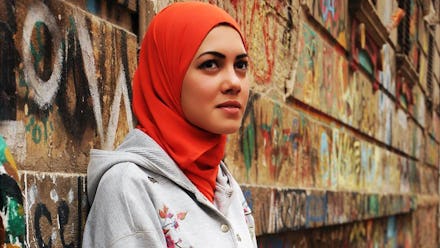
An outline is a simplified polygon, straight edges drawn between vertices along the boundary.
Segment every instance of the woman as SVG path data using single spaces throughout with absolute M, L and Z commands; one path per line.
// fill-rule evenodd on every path
M 206 3 L 192 2 L 171 4 L 155 16 L 150 24 L 141 47 L 138 66 L 133 83 L 133 110 L 138 120 L 137 129 L 131 131 L 116 151 L 104 151 L 92 150 L 88 173 L 88 195 L 91 207 L 86 225 L 83 242 L 83 247 L 256 247 L 253 218 L 239 186 L 222 162 L 227 134 L 237 131 L 241 124 L 249 93 L 249 85 L 246 77 L 248 61 L 244 40 L 237 24 L 226 12 L 215 6 Z

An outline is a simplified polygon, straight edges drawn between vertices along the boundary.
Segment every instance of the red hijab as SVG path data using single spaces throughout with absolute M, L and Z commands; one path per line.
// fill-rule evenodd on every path
M 139 58 L 139 63 L 133 79 L 133 110 L 138 122 L 138 128 L 146 133 L 158 143 L 176 163 L 183 172 L 192 182 L 209 200 L 213 201 L 217 175 L 220 161 L 223 157 L 226 139 L 225 135 L 214 134 L 201 129 L 191 124 L 185 119 L 181 106 L 181 90 L 183 79 L 189 66 L 199 47 L 206 36 L 215 26 L 225 23 L 236 29 L 241 34 L 238 25 L 232 17 L 223 10 L 211 4 L 198 2 L 181 2 L 172 4 L 165 8 L 154 17 L 149 26 L 142 43 Z

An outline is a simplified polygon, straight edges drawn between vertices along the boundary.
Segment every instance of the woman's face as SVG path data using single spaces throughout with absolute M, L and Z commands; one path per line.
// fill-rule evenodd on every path
M 249 95 L 249 84 L 247 79 L 248 63 L 248 57 L 241 38 L 238 32 L 231 27 L 222 25 L 216 27 L 211 30 L 203 41 L 190 64 L 183 80 L 181 95 L 181 103 L 183 112 L 187 121 L 200 128 L 212 133 L 219 134 L 227 134 L 235 132 L 239 129 Z

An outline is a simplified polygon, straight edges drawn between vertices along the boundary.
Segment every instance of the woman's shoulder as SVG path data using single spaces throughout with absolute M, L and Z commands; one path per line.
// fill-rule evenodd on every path
M 132 162 L 123 162 L 114 165 L 103 175 L 99 184 L 99 187 L 101 187 L 125 194 L 127 190 L 134 192 L 148 192 L 152 193 L 158 190 L 157 186 L 160 185 L 169 184 L 170 180 L 166 177 L 160 175 L 152 171 L 147 168 L 140 166 Z M 160 188 L 163 190 L 163 187 L 159 187 Z
M 129 187 L 133 183 L 137 184 L 145 180 L 148 176 L 150 172 L 144 168 L 141 167 L 132 162 L 123 162 L 114 165 L 105 172 L 100 181 L 100 185 L 110 185 L 110 188 L 113 184 L 117 188 Z

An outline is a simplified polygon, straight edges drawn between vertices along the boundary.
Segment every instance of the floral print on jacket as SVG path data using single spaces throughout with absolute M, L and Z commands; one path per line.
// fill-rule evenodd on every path
M 159 215 L 162 221 L 162 230 L 164 234 L 166 240 L 167 246 L 167 248 L 174 248 L 191 247 L 189 246 L 184 244 L 183 240 L 177 235 L 177 230 L 179 227 L 179 222 L 183 221 L 185 218 L 187 214 L 187 212 L 180 212 L 176 214 L 170 212 L 168 207 L 165 204 L 162 209 L 159 210 Z

